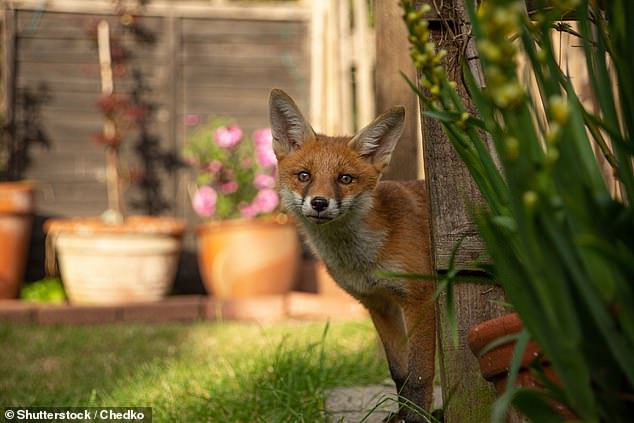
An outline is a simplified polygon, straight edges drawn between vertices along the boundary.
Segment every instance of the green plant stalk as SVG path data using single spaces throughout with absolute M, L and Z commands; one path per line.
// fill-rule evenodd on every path
M 436 71 L 436 63 L 428 57 L 436 49 L 428 47 L 412 1 L 402 0 L 415 60 L 429 91 L 415 90 L 428 109 L 428 116 L 440 120 L 450 141 L 469 169 L 489 208 L 476 212 L 476 222 L 495 265 L 497 277 L 533 337 L 539 342 L 560 378 L 563 390 L 549 388 L 550 397 L 561 400 L 586 421 L 628 421 L 628 405 L 622 401 L 622 391 L 633 393 L 632 362 L 626 358 L 634 356 L 634 299 L 630 285 L 634 245 L 628 238 L 634 230 L 633 215 L 629 202 L 632 197 L 632 143 L 628 135 L 634 126 L 632 91 L 625 93 L 618 112 L 605 56 L 612 53 L 618 77 L 628 79 L 624 86 L 632 85 L 630 77 L 634 71 L 633 54 L 623 54 L 623 45 L 632 46 L 634 41 L 621 16 L 604 23 L 597 8 L 592 18 L 600 24 L 595 26 L 590 20 L 587 1 L 577 1 L 577 9 L 587 62 L 602 114 L 594 115 L 586 111 L 579 101 L 568 78 L 558 66 L 548 31 L 563 11 L 556 2 L 533 23 L 525 16 L 513 20 L 516 2 L 495 0 L 483 3 L 482 13 L 477 13 L 472 2 L 465 2 L 489 85 L 483 90 L 478 89 L 465 65 L 465 82 L 483 121 L 463 119 L 460 112 L 464 110 L 454 89 L 446 80 L 446 73 Z M 513 60 L 496 54 L 496 49 L 515 50 L 507 42 L 514 38 L 526 54 L 539 88 L 539 100 L 520 94 Z M 592 150 L 585 127 L 615 170 L 624 191 L 624 202 L 611 199 Z M 544 403 L 542 397 L 511 388 L 500 408 L 505 411 L 511 399 L 524 409 Z M 502 177 L 477 130 L 483 127 L 491 134 L 501 166 Z M 634 19 L 634 7 L 622 0 L 609 8 L 612 15 L 621 12 Z M 547 121 L 540 121 L 534 115 L 541 106 L 545 109 Z M 532 417 L 541 416 L 549 422 L 553 414 L 533 412 Z M 485 47 L 482 41 L 501 34 Z M 609 139 L 603 140 L 602 129 Z

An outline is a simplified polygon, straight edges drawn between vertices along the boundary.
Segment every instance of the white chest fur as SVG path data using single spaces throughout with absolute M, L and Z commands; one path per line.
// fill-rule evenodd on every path
M 370 231 L 361 221 L 353 222 L 336 222 L 323 225 L 316 225 L 305 222 L 304 226 L 309 246 L 324 262 L 333 277 L 341 287 L 355 297 L 362 297 L 370 295 L 379 288 L 396 288 L 400 285 L 394 280 L 379 278 L 377 272 L 389 272 L 400 271 L 388 264 L 379 262 L 379 256 L 387 235 L 385 232 Z

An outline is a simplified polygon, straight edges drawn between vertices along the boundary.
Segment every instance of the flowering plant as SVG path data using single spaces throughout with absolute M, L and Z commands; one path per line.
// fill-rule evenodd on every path
M 428 18 L 433 15 L 433 7 L 411 0 L 401 0 L 411 46 L 411 56 L 420 75 L 420 84 L 409 83 L 424 105 L 426 116 L 438 120 L 484 197 L 486 207 L 475 208 L 474 218 L 493 264 L 485 269 L 491 271 L 526 328 L 518 336 L 505 391 L 492 408 L 492 422 L 506 421 L 506 409 L 511 403 L 534 422 L 562 422 L 564 418 L 551 409 L 553 399 L 568 408 L 580 422 L 630 422 L 634 411 L 634 302 L 633 284 L 634 240 L 634 90 L 632 86 L 634 33 L 626 23 L 634 20 L 632 0 L 614 0 L 608 4 L 591 0 L 562 0 L 527 2 L 512 0 L 463 1 L 469 19 L 442 26 L 445 30 L 466 29 L 462 34 L 443 34 L 443 39 L 454 40 L 456 52 L 467 52 L 472 36 L 481 68 L 475 68 L 474 54 L 464 54 L 462 81 L 479 115 L 474 117 L 458 93 L 456 83 L 449 80 L 447 51 L 436 49 Z M 558 379 L 557 384 L 547 377 L 543 367 L 535 362 L 530 367 L 545 389 L 538 391 L 516 385 L 521 360 L 531 337 L 539 345 Z M 553 43 L 555 31 L 573 37 L 577 57 L 590 78 L 581 86 L 561 57 L 560 48 Z M 535 90 L 520 77 L 526 72 L 534 80 Z M 519 73 L 520 55 L 527 68 Z M 528 13 L 527 3 L 535 3 L 535 9 Z M 592 100 L 584 105 L 580 93 Z M 477 82 L 481 74 L 486 84 Z M 456 275 L 456 268 L 445 273 Z M 452 282 L 447 275 L 444 286 Z M 567 19 L 575 18 L 574 27 Z M 498 346 L 511 339 L 502 339 Z
M 226 219 L 241 217 L 250 218 L 274 212 L 279 203 L 278 195 L 274 189 L 275 181 L 276 159 L 272 149 L 272 137 L 270 129 L 265 128 L 254 131 L 251 138 L 245 137 L 241 128 L 235 122 L 225 118 L 211 119 L 207 125 L 198 127 L 189 139 L 183 153 L 186 161 L 196 169 L 196 187 L 192 195 L 192 206 L 198 215 L 205 218 Z

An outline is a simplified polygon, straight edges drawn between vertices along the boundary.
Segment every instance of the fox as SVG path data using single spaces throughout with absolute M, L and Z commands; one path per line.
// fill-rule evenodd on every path
M 400 397 L 398 413 L 388 421 L 413 423 L 426 421 L 417 408 L 430 410 L 432 398 L 436 328 L 433 285 L 425 281 L 392 277 L 397 274 L 431 274 L 430 241 L 425 181 L 380 181 L 381 177 L 389 164 L 394 149 L 403 132 L 405 117 L 405 107 L 397 106 L 382 114 L 353 136 L 329 136 L 316 133 L 304 117 L 293 99 L 280 89 L 272 89 L 269 99 L 269 112 L 273 149 L 278 162 L 277 179 L 281 205 L 294 217 L 299 229 L 312 252 L 323 261 L 329 273 L 340 287 L 359 301 L 367 310 L 382 343 L 390 373 Z

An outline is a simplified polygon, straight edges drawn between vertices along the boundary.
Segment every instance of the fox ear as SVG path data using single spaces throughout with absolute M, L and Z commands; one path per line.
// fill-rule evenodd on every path
M 404 128 L 404 124 L 405 110 L 403 106 L 397 106 L 384 113 L 378 117 L 351 139 L 348 145 L 359 153 L 364 157 L 368 158 L 379 170 L 383 170 L 389 163 L 396 144 L 400 137 Z
M 306 140 L 315 136 L 313 130 L 302 115 L 294 101 L 283 91 L 279 89 L 273 89 L 270 94 L 269 104 L 270 120 L 273 142 L 273 148 L 278 160 L 301 147 Z

